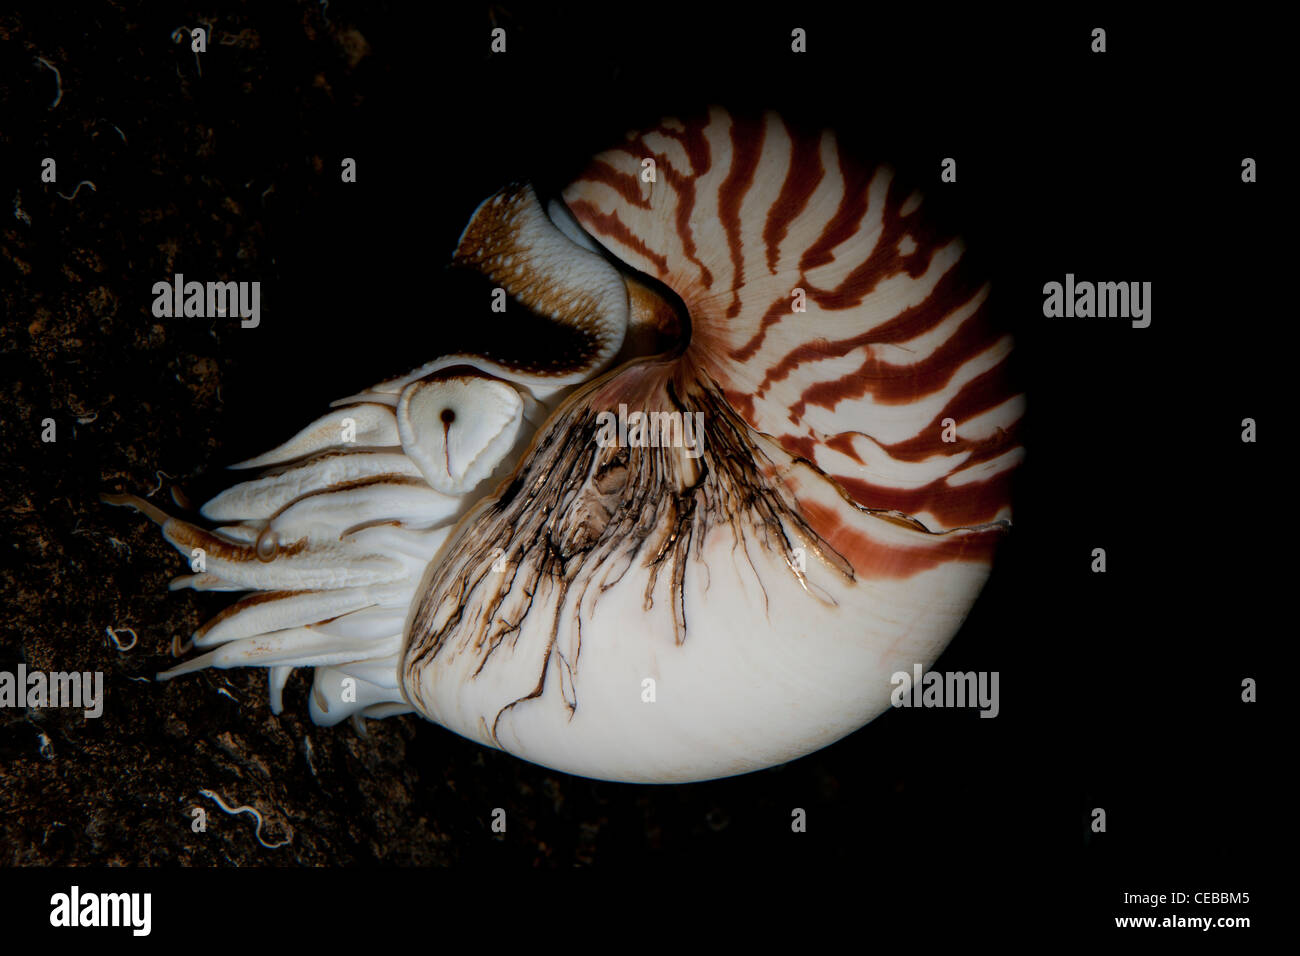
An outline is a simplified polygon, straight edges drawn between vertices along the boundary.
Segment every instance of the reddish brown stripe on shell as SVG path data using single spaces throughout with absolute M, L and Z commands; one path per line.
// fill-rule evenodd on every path
M 915 277 L 923 273 L 929 262 L 929 254 L 922 259 L 920 272 L 912 272 L 920 255 L 909 256 L 906 266 L 897 250 L 896 244 L 901 234 L 893 234 L 887 227 L 873 253 L 840 283 L 831 289 L 822 289 L 806 280 L 808 296 L 824 309 L 839 310 L 852 308 L 860 304 L 884 280 L 904 272 Z
M 662 156 L 656 159 L 665 181 L 679 196 L 675 219 L 675 229 L 681 241 L 686 258 L 700 270 L 702 284 L 707 287 L 711 286 L 713 281 L 712 273 L 699 257 L 690 224 L 696 201 L 694 182 L 691 177 L 680 174 L 671 164 L 666 157 Z
M 696 206 L 696 178 L 710 170 L 713 155 L 705 134 L 710 118 L 703 117 L 685 121 L 681 130 L 664 126 L 633 136 L 629 142 L 610 153 L 625 153 L 633 159 L 639 171 L 641 159 L 652 158 L 655 162 L 656 174 L 674 195 L 674 230 L 682 245 L 683 254 L 700 272 L 699 285 L 706 290 L 713 282 L 712 272 L 699 256 L 690 222 Z M 579 199 L 568 202 L 570 210 L 588 232 L 611 239 L 646 257 L 656 267 L 660 280 L 670 276 L 666 255 L 652 251 L 616 214 L 604 215 L 593 202 Z M 665 154 L 654 150 L 644 141 L 651 133 L 676 140 L 682 146 L 691 167 L 689 171 L 678 169 Z M 608 182 L 595 166 L 609 164 L 598 159 L 574 184 Z M 631 204 L 634 208 L 649 209 L 652 205 L 638 201 Z M 621 196 L 623 191 L 615 186 Z
M 790 223 L 805 210 L 809 200 L 824 177 L 825 173 L 820 157 L 819 140 L 792 135 L 791 164 L 779 195 L 769 211 L 764 227 L 763 236 L 767 251 L 767 261 L 769 272 L 776 274 L 780 243 L 785 239 Z
M 708 170 L 712 164 L 711 149 L 705 134 L 709 121 L 708 116 L 701 116 L 682 122 L 683 130 L 676 130 L 666 127 L 659 128 L 657 132 L 677 140 L 682 145 L 691 165 L 693 175 L 699 175 Z
M 804 389 L 799 400 L 791 406 L 790 415 L 792 422 L 800 420 L 808 403 L 831 409 L 842 401 L 870 394 L 874 402 L 885 405 L 906 404 L 940 391 L 948 385 L 963 363 L 991 347 L 1001 338 L 1003 334 L 986 323 L 978 321 L 982 307 L 960 327 L 956 334 L 927 358 L 915 364 L 901 365 L 878 359 L 870 347 L 861 365 L 839 378 L 814 382 Z M 801 347 L 787 354 L 773 371 L 766 376 L 758 391 L 763 394 L 772 382 L 786 377 L 805 361 L 816 361 L 829 356 L 842 356 L 875 339 L 875 335 L 867 334 L 855 339 L 831 343 L 823 342 Z M 1002 400 L 1010 396 L 1010 390 L 1003 389 Z
M 647 209 L 652 208 L 649 200 L 642 197 L 640 187 L 636 176 L 622 173 L 607 163 L 596 159 L 584 172 L 583 178 L 591 181 L 603 183 L 613 189 L 627 202 L 631 205 Z
M 687 121 L 682 132 L 662 127 L 655 132 L 674 139 L 682 145 L 692 169 L 688 172 L 677 169 L 666 155 L 653 152 L 644 142 L 644 136 L 638 136 L 636 142 L 640 148 L 655 159 L 657 170 L 678 197 L 675 219 L 675 230 L 683 246 L 683 252 L 688 260 L 700 270 L 700 282 L 705 287 L 712 287 L 713 274 L 699 257 L 691 226 L 691 219 L 696 205 L 695 177 L 711 165 L 711 150 L 703 132 L 708 124 L 706 118 Z
M 929 267 L 933 254 L 952 239 L 934 225 L 902 218 L 901 209 L 910 193 L 895 180 L 891 180 L 886 195 L 882 217 L 881 231 L 869 256 L 850 273 L 838 286 L 830 290 L 810 289 L 810 295 L 824 308 L 841 309 L 858 305 L 883 280 L 902 272 L 918 279 Z M 899 252 L 898 243 L 904 235 L 909 235 L 917 245 L 917 249 L 906 257 Z
M 587 200 L 577 200 L 570 204 L 570 209 L 589 231 L 611 237 L 637 252 L 652 262 L 658 273 L 658 278 L 664 279 L 669 273 L 667 257 L 652 250 L 621 221 L 617 213 L 603 213 Z
M 928 269 L 934 253 L 952 238 L 932 227 L 913 223 L 900 215 L 908 193 L 891 180 L 882 217 L 882 231 L 870 253 L 841 283 L 830 289 L 817 288 L 801 273 L 798 282 L 822 309 L 841 310 L 857 306 L 883 280 L 903 272 L 916 279 Z M 950 308 L 951 292 L 942 292 L 938 285 L 930 297 L 938 295 L 940 300 L 931 304 L 930 299 L 899 317 L 908 318 L 906 335 L 894 331 L 895 338 L 881 337 L 882 330 L 899 329 L 898 320 L 870 330 L 854 341 L 859 344 L 869 341 L 902 341 L 914 337 L 946 317 L 945 308 Z M 756 355 L 765 342 L 770 327 L 790 313 L 790 299 L 784 290 L 768 308 L 749 340 L 733 349 L 732 354 L 738 361 L 747 361 Z M 898 251 L 898 242 L 906 233 L 918 246 L 910 255 L 904 256 Z M 961 280 L 965 271 L 951 268 L 940 280 L 940 285 Z M 933 317 L 929 326 L 916 321 L 927 304 L 932 307 L 922 314 Z M 823 261 L 828 263 L 833 258 L 828 252 Z M 784 377 L 777 374 L 764 381 Z
M 843 194 L 837 211 L 828 222 L 817 239 L 810 245 L 801 258 L 799 267 L 802 273 L 833 260 L 832 250 L 856 232 L 868 208 L 868 186 L 875 171 L 861 167 L 854 159 L 845 153 L 843 145 L 837 143 L 838 168 L 843 179 Z
M 894 510 L 913 515 L 927 512 L 933 515 L 946 527 L 970 527 L 993 522 L 1010 499 L 1012 474 L 1006 469 L 983 481 L 965 483 L 956 488 L 949 488 L 942 479 L 914 489 L 907 489 L 875 484 L 855 478 L 839 475 L 833 476 L 855 500 L 877 510 Z
M 731 126 L 732 160 L 730 172 L 719 188 L 718 197 L 719 218 L 726 234 L 733 266 L 732 300 L 726 312 L 727 318 L 733 318 L 740 313 L 741 301 L 739 291 L 744 283 L 743 241 L 740 230 L 740 207 L 754 179 L 767 130 L 762 125 L 737 121 Z
M 983 447 L 990 439 L 970 444 L 960 437 L 961 424 L 1013 398 L 1006 387 L 1004 363 L 1000 363 L 964 385 L 937 414 L 927 427 L 923 428 L 910 440 L 885 446 L 893 458 L 904 461 L 919 461 L 937 454 L 956 454 L 969 449 Z M 945 418 L 952 418 L 957 424 L 957 442 L 944 443 L 941 438 L 942 422 Z M 1013 427 L 1005 432 L 1010 436 L 1015 432 Z M 1008 440 L 1007 447 L 1015 446 L 1016 442 Z
M 998 527 L 976 532 L 951 533 L 939 536 L 925 546 L 912 547 L 882 544 L 841 521 L 836 512 L 821 503 L 800 499 L 799 506 L 809 525 L 833 548 L 851 562 L 859 577 L 895 579 L 907 578 L 951 561 L 964 561 L 990 564 L 1004 530 Z
M 864 460 L 858 455 L 853 441 L 854 433 L 846 432 L 837 435 L 831 436 L 825 441 L 827 447 L 862 464 Z
M 966 482 L 957 487 L 948 486 L 946 475 L 913 489 L 875 483 L 861 478 L 832 471 L 830 475 L 855 502 L 874 510 L 891 510 L 913 515 L 928 513 L 938 520 L 943 527 L 971 527 L 995 521 L 1010 499 L 1011 470 L 1007 469 L 980 481 Z M 963 469 L 993 459 L 1013 449 L 1017 444 L 1008 432 L 1000 432 L 981 441 L 970 442 L 959 440 L 957 450 L 970 450 L 972 456 L 963 462 Z M 784 435 L 776 438 L 780 445 L 790 453 L 815 464 L 818 444 L 814 438 L 804 435 Z M 851 445 L 855 433 L 843 433 L 823 443 L 861 463 L 861 459 Z M 916 460 L 935 454 L 949 454 L 954 447 L 935 438 L 926 454 L 918 455 Z M 895 453 L 895 446 L 885 446 L 893 458 L 901 460 L 905 457 Z

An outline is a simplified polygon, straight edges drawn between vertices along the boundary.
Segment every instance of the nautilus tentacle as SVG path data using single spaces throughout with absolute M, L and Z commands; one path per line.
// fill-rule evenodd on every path
M 115 497 L 148 513 L 182 554 L 204 553 L 206 564 L 172 586 L 253 591 L 194 635 L 204 653 L 163 676 L 209 667 L 267 666 L 274 709 L 292 668 L 315 667 L 311 714 L 319 723 L 412 710 L 467 737 L 551 767 L 605 779 L 670 783 L 743 773 L 806 754 L 856 729 L 888 706 L 893 673 L 932 663 L 961 624 L 980 590 L 1010 515 L 1009 476 L 1022 455 L 1014 434 L 1024 406 L 1005 374 L 1012 341 L 991 322 L 987 284 L 969 274 L 961 243 L 924 218 L 921 196 L 900 186 L 890 168 L 855 165 L 830 133 L 807 138 L 774 116 L 744 123 L 717 109 L 695 120 L 669 120 L 601 155 L 547 207 L 529 185 L 512 184 L 477 208 L 452 257 L 456 267 L 477 272 L 545 326 L 547 347 L 532 355 L 455 352 L 353 397 L 273 451 L 240 465 L 271 470 L 220 494 L 202 508 L 215 530 L 167 516 L 139 498 Z

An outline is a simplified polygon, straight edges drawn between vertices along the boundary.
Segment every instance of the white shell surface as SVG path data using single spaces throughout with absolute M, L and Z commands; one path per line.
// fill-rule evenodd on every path
M 544 579 L 532 597 L 527 616 L 538 624 L 510 636 L 499 652 L 487 655 L 468 631 L 420 671 L 416 705 L 428 717 L 478 741 L 541 764 L 585 776 L 633 782 L 681 782 L 742 773 L 789 760 L 832 743 L 887 708 L 892 674 L 934 659 L 959 626 L 989 570 L 982 562 L 943 562 L 911 576 L 858 582 L 813 554 L 817 543 L 792 536 L 792 546 L 805 548 L 806 574 L 794 574 L 788 555 L 751 542 L 747 551 L 727 533 L 708 534 L 701 553 L 686 561 L 679 591 L 684 597 L 685 639 L 679 643 L 673 617 L 674 584 L 671 574 L 660 575 L 647 610 L 645 574 L 629 573 L 598 596 L 589 591 L 578 612 L 575 595 Z M 858 529 L 885 548 L 901 544 L 924 547 L 917 532 L 864 513 Z M 554 643 L 544 622 L 558 621 Z

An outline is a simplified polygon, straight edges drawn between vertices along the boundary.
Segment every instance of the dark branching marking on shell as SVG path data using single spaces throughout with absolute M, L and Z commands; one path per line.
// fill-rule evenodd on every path
M 660 394 L 663 411 L 704 412 L 705 431 L 701 456 L 692 461 L 677 447 L 599 447 L 597 409 L 586 396 L 549 422 L 524 467 L 492 503 L 471 518 L 420 591 L 402 668 L 407 688 L 419 688 L 418 672 L 447 654 L 477 654 L 476 678 L 499 648 L 512 646 L 541 589 L 553 589 L 556 609 L 537 683 L 530 692 L 499 710 L 490 728 L 493 740 L 502 716 L 514 706 L 542 695 L 551 663 L 562 668 L 561 683 L 571 715 L 579 703 L 572 689 L 581 651 L 581 605 L 594 583 L 600 592 L 617 585 L 638 560 L 648 573 L 644 607 L 650 611 L 661 573 L 668 573 L 675 641 L 680 645 L 689 638 L 683 581 L 691 546 L 702 563 L 705 537 L 727 527 L 762 584 L 746 542 L 750 538 L 774 553 L 789 555 L 793 546 L 788 528 L 817 545 L 812 550 L 847 579 L 855 577 L 850 562 L 830 548 L 803 519 L 773 476 L 776 470 L 716 388 L 707 384 L 693 385 L 682 397 L 667 383 Z M 572 661 L 557 652 L 556 638 L 564 614 L 571 614 L 579 635 Z

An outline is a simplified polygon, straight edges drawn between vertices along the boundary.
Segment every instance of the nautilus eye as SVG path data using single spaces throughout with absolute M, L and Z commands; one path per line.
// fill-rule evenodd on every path
M 452 256 L 454 267 L 482 278 L 538 331 L 527 350 L 510 343 L 444 356 L 349 399 L 278 448 L 239 467 L 270 469 L 218 495 L 201 510 L 213 529 L 170 517 L 132 497 L 186 556 L 201 548 L 206 565 L 172 586 L 252 591 L 193 635 L 201 654 L 162 677 L 209 667 L 266 666 L 276 713 L 291 669 L 315 668 L 310 714 L 319 723 L 413 711 L 464 736 L 548 767 L 609 780 L 673 782 L 728 776 L 782 763 L 839 740 L 889 707 L 893 674 L 933 663 L 971 610 L 1010 519 L 1010 477 L 1022 453 L 1015 434 L 1024 403 L 1007 380 L 1011 340 L 993 323 L 988 284 L 970 272 L 962 243 L 930 220 L 920 194 L 902 186 L 889 166 L 857 164 L 832 134 L 804 135 L 773 114 L 745 122 L 717 108 L 693 120 L 668 119 L 601 154 L 548 204 L 530 184 L 513 183 L 477 207 Z

